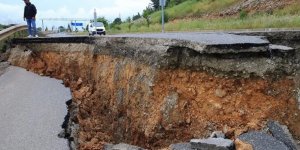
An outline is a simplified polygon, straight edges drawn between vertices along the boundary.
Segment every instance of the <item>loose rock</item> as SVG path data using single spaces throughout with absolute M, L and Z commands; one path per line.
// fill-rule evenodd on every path
M 236 139 L 235 142 L 235 146 L 236 150 L 253 150 L 253 148 L 251 144 L 244 142 L 238 139 Z
M 226 91 L 221 89 L 217 89 L 215 92 L 215 95 L 218 97 L 222 98 L 226 96 L 227 94 L 227 92 Z
M 274 121 L 269 121 L 267 124 L 267 125 L 269 129 L 269 130 L 276 139 L 282 142 L 291 150 L 297 150 L 296 145 L 293 140 L 292 136 L 286 126 L 280 125 L 278 122 Z
M 118 144 L 114 145 L 110 144 L 105 144 L 104 146 L 104 150 L 144 150 L 144 149 L 139 147 L 123 143 Z
M 225 134 L 221 131 L 215 131 L 211 134 L 210 138 L 225 138 Z
M 282 142 L 267 134 L 262 132 L 252 131 L 253 132 L 249 132 L 241 135 L 237 138 L 244 142 L 246 142 L 252 145 L 255 150 L 289 150 L 289 148 Z
M 193 139 L 190 141 L 192 149 L 209 150 L 232 150 L 234 149 L 234 145 L 232 140 L 220 138 L 210 138 L 206 139 Z
M 169 149 L 172 150 L 194 150 L 191 148 L 191 144 L 189 143 L 176 143 L 178 144 L 173 144 L 169 146 Z

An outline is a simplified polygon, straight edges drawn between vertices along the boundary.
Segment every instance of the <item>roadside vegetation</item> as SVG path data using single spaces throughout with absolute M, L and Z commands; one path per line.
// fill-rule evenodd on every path
M 295 1 L 290 0 L 289 3 L 281 2 L 280 5 L 275 3 L 271 4 L 259 4 L 247 7 L 248 8 L 238 7 L 245 0 L 167 0 L 167 6 L 165 12 L 165 31 L 189 31 L 212 30 L 221 30 L 244 29 L 254 29 L 277 28 L 300 28 L 300 1 L 295 0 Z M 150 0 L 153 2 L 146 7 L 142 14 L 138 14 L 128 18 L 122 22 L 121 18 L 116 18 L 111 24 L 107 24 L 108 33 L 148 32 L 161 32 L 161 13 L 159 4 L 159 0 Z M 260 8 L 260 10 L 256 10 L 256 8 Z M 275 5 L 273 7 L 269 5 Z

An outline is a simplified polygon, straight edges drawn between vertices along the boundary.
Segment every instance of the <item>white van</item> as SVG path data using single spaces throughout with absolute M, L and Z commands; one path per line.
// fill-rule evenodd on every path
M 93 22 L 88 24 L 88 29 L 89 35 L 95 35 L 97 34 L 102 35 L 106 35 L 106 31 L 103 23 L 101 22 Z

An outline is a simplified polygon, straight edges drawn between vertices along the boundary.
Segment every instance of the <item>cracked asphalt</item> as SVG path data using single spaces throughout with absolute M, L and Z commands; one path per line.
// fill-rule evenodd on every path
M 69 150 L 67 140 L 58 138 L 57 135 L 61 130 L 61 125 L 67 112 L 65 101 L 71 99 L 71 95 L 70 90 L 62 85 L 62 81 L 46 77 L 42 77 L 40 76 L 17 67 L 10 66 L 6 70 L 4 74 L 0 76 L 0 150 Z

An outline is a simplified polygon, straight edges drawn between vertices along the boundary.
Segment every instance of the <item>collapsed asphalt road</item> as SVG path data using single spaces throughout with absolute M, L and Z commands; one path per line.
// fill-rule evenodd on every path
M 7 150 L 65 150 L 69 149 L 67 140 L 58 138 L 57 134 L 62 130 L 60 125 L 61 125 L 67 112 L 65 102 L 71 98 L 70 90 L 61 85 L 62 81 L 46 77 L 42 77 L 17 67 L 9 67 L 4 74 L 0 76 L 0 149 Z

